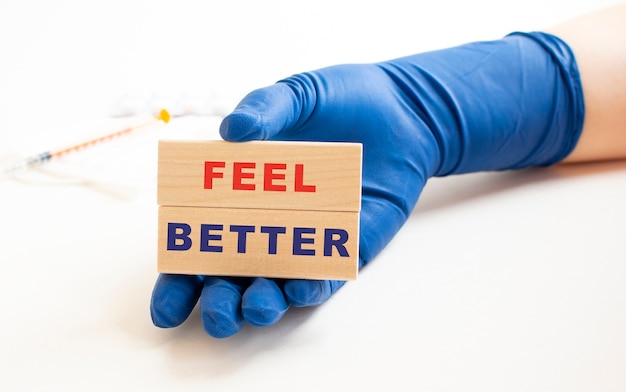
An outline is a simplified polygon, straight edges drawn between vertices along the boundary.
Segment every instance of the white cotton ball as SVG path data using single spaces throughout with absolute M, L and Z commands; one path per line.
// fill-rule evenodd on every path
M 204 96 L 188 94 L 182 94 L 178 102 L 179 106 L 181 110 L 184 115 L 195 115 L 202 116 L 211 115 L 211 102 L 209 98 Z
M 148 103 L 146 99 L 138 96 L 125 95 L 119 99 L 116 103 L 114 103 L 111 109 L 110 115 L 113 117 L 124 117 L 133 116 L 139 114 L 148 112 Z

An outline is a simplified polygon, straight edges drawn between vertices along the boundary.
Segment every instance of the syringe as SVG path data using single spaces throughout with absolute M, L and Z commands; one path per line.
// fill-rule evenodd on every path
M 46 151 L 33 156 L 22 159 L 15 162 L 2 169 L 0 177 L 5 177 L 19 171 L 38 166 L 53 159 L 94 145 L 132 132 L 136 130 L 153 124 L 158 121 L 162 121 L 167 124 L 171 118 L 168 110 L 162 109 L 156 116 L 148 121 L 133 126 L 127 127 L 121 130 L 99 137 L 74 145 L 55 151 Z

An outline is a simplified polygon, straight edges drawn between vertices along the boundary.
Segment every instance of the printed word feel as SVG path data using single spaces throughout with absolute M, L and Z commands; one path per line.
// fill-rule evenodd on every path
M 232 189 L 236 190 L 253 191 L 257 190 L 256 177 L 262 177 L 262 191 L 287 192 L 287 191 L 300 192 L 316 192 L 316 185 L 310 184 L 305 184 L 304 175 L 304 164 L 295 164 L 292 166 L 285 163 L 263 163 L 261 170 L 258 170 L 256 162 L 240 162 L 212 161 L 204 161 L 204 189 L 214 189 L 214 181 L 219 181 L 224 178 L 224 174 L 226 170 L 230 171 L 232 182 Z M 286 182 L 288 170 L 293 173 L 293 184 L 289 184 L 289 189 Z

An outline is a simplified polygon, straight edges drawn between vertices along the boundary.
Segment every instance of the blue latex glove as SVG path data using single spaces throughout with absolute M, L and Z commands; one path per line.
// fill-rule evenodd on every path
M 555 37 L 540 33 L 517 33 L 496 41 L 475 43 L 374 64 L 341 65 L 292 76 L 273 85 L 250 93 L 222 123 L 220 130 L 223 139 L 234 141 L 258 139 L 284 140 L 345 141 L 363 143 L 363 167 L 360 254 L 361 266 L 373 259 L 394 236 L 409 216 L 428 178 L 468 172 L 511 169 L 552 164 L 561 160 L 573 149 L 581 132 L 584 113 L 583 97 L 575 59 L 567 45 Z M 151 312 L 155 325 L 163 327 L 176 326 L 185 320 L 200 297 L 200 308 L 204 327 L 209 334 L 216 337 L 230 336 L 240 330 L 246 321 L 259 327 L 277 322 L 290 305 L 301 306 L 317 305 L 327 300 L 344 282 L 333 281 L 238 279 L 161 275 L 153 292 Z M 419 249 L 413 249 L 410 253 L 419 256 Z

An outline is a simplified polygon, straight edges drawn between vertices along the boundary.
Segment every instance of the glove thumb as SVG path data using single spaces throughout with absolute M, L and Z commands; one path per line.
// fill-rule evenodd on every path
M 303 119 L 308 117 L 307 112 L 311 112 L 313 104 L 306 104 L 315 100 L 306 99 L 307 93 L 313 90 L 299 88 L 294 90 L 290 83 L 280 82 L 271 86 L 256 90 L 248 94 L 229 115 L 224 118 L 220 126 L 220 135 L 225 140 L 235 142 L 253 140 L 265 140 L 277 138 L 279 134 L 281 139 L 286 138 L 288 132 L 298 127 Z M 306 110 L 305 106 L 309 106 L 311 110 Z

